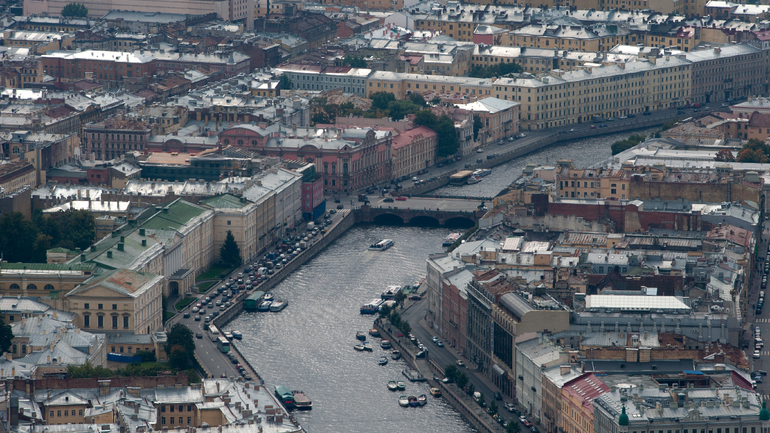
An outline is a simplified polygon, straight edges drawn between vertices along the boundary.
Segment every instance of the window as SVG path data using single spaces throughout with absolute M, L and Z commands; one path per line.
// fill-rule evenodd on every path
M 187 406 L 187 411 L 190 412 L 192 411 L 192 406 L 190 405 Z M 188 423 L 190 422 L 188 417 Z
M 83 321 L 85 329 L 90 327 L 90 315 L 84 315 Z
M 118 317 L 116 316 L 112 316 L 112 328 L 117 328 L 118 326 Z
M 103 304 L 98 304 L 98 309 L 101 310 L 103 309 Z
M 48 291 L 55 290 L 54 286 L 50 284 L 46 284 L 44 287 L 44 290 Z
M 172 405 L 169 406 L 169 411 L 173 413 L 174 411 L 174 406 Z
M 69 416 L 69 411 L 67 410 L 64 411 L 64 415 L 65 417 Z
M 125 328 L 129 328 L 129 316 L 124 316 L 123 319 L 123 327 Z
M 97 316 L 97 324 L 98 328 L 103 328 L 104 326 L 104 316 Z
M 231 225 L 231 221 L 227 221 L 227 225 L 230 226 Z
M 82 409 L 78 411 L 80 413 L 77 413 L 81 416 L 83 415 L 83 411 Z M 74 410 L 73 413 L 74 415 Z
M 162 417 L 161 422 L 162 420 L 162 425 L 165 425 L 166 423 L 166 418 L 164 417 Z M 130 75 L 130 70 L 129 73 Z
M 60 411 L 62 410 L 58 410 L 57 413 L 57 417 L 61 417 L 62 412 Z
M 50 417 L 54 417 L 54 411 L 50 411 Z
M 14 283 L 15 284 L 11 284 L 10 287 L 11 290 L 19 290 L 20 288 L 20 286 L 19 285 Z
M 37 288 L 35 284 L 28 284 L 27 289 L 28 290 L 37 290 Z
M 191 417 L 187 417 L 187 423 L 188 425 L 191 424 Z

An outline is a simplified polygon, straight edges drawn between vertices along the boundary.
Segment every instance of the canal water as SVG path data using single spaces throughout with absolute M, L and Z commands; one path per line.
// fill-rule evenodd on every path
M 314 403 L 311 411 L 295 413 L 298 420 L 309 433 L 364 432 L 475 432 L 445 400 L 429 397 L 429 404 L 420 408 L 401 408 L 396 401 L 401 392 L 389 392 L 386 387 L 388 380 L 405 380 L 401 373 L 406 363 L 389 359 L 387 366 L 378 366 L 379 356 L 390 354 L 379 348 L 377 339 L 367 336 L 374 346 L 374 353 L 354 351 L 356 331 L 368 331 L 375 317 L 359 315 L 360 306 L 378 297 L 387 285 L 412 284 L 425 275 L 427 255 L 442 251 L 441 244 L 450 229 L 388 226 L 360 225 L 349 230 L 319 255 L 304 265 L 274 288 L 275 298 L 289 300 L 288 308 L 278 313 L 243 313 L 225 328 L 243 332 L 243 340 L 234 343 L 253 365 L 268 387 L 278 384 L 305 392 Z M 517 178 L 527 163 L 554 165 L 558 159 L 573 159 L 577 166 L 591 166 L 610 157 L 610 145 L 631 135 L 626 133 L 581 140 L 547 148 L 497 167 L 479 184 L 461 187 L 445 187 L 437 191 L 443 194 L 493 196 Z M 395 246 L 384 252 L 369 252 L 367 246 L 383 238 L 394 239 Z M 429 394 L 428 385 L 406 382 L 406 395 Z M 656 129 L 636 132 L 648 134 Z
M 492 173 L 476 184 L 461 186 L 448 185 L 431 192 L 439 195 L 452 196 L 493 197 L 509 185 L 521 175 L 523 170 L 528 164 L 547 165 L 555 165 L 559 159 L 572 159 L 576 167 L 589 167 L 611 158 L 611 145 L 617 141 L 623 140 L 634 134 L 647 135 L 655 132 L 660 128 L 652 128 L 632 132 L 628 132 L 588 138 L 550 146 L 544 149 L 510 161 L 492 169 Z M 495 153 L 495 145 L 485 148 L 485 153 Z
M 299 422 L 311 433 L 362 432 L 415 432 L 438 431 L 445 433 L 474 431 L 444 399 L 430 397 L 428 385 L 408 382 L 401 373 L 406 365 L 403 360 L 394 361 L 389 357 L 387 366 L 378 366 L 379 357 L 390 353 L 379 348 L 379 340 L 366 335 L 374 348 L 373 352 L 355 352 L 353 346 L 359 343 L 355 336 L 356 331 L 369 331 L 375 316 L 359 315 L 360 306 L 379 296 L 386 286 L 411 284 L 425 276 L 427 255 L 441 251 L 442 240 L 451 230 L 367 225 L 352 228 L 321 253 L 275 287 L 273 291 L 276 298 L 289 300 L 288 308 L 278 313 L 243 313 L 225 328 L 243 332 L 243 340 L 234 342 L 269 386 L 277 384 L 304 391 L 313 402 L 313 410 L 305 412 L 295 412 Z M 401 408 L 397 401 L 400 394 L 429 396 L 428 405 L 416 408 Z M 367 246 L 383 238 L 394 239 L 395 246 L 383 252 L 369 252 Z M 386 385 L 389 380 L 405 380 L 407 390 L 402 393 L 389 391 Z

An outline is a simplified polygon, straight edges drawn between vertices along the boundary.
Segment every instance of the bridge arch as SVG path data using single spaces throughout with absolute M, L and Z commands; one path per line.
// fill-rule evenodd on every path
M 428 227 L 438 227 L 441 225 L 439 220 L 435 217 L 422 215 L 412 217 L 409 221 L 409 225 L 415 226 Z
M 476 223 L 472 219 L 465 217 L 454 217 L 446 220 L 444 223 L 445 226 L 451 228 L 465 228 L 465 229 L 473 227 Z
M 397 215 L 389 213 L 384 213 L 375 216 L 372 222 L 375 224 L 388 225 L 404 225 L 404 219 Z

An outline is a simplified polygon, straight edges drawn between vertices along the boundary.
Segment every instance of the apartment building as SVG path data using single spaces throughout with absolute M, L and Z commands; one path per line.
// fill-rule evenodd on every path
M 435 162 L 438 141 L 437 134 L 432 130 L 423 126 L 419 126 L 414 128 L 403 131 L 394 136 L 391 148 L 392 152 L 392 177 L 397 179 L 417 172 L 422 169 L 431 167 Z
M 162 317 L 161 298 L 163 294 L 163 276 L 125 269 L 119 269 L 104 272 L 90 279 L 80 286 L 66 294 L 69 310 L 78 315 L 78 326 L 84 330 L 97 331 L 132 332 L 140 334 L 148 334 L 162 328 Z
M 127 153 L 137 151 L 144 152 L 146 144 L 152 132 L 150 128 L 142 122 L 120 119 L 112 117 L 101 122 L 88 124 L 83 127 L 83 146 L 87 157 L 99 160 L 106 160 L 120 158 Z
M 470 111 L 482 121 L 482 128 L 478 131 L 477 146 L 485 146 L 489 144 L 495 143 L 519 132 L 519 109 L 520 103 L 489 97 L 467 104 L 458 104 L 457 107 L 462 110 Z
M 502 35 L 500 39 L 500 45 L 505 46 L 526 47 L 548 49 L 593 51 L 595 52 L 608 51 L 618 44 L 628 43 L 628 31 L 623 32 L 621 27 L 614 26 L 615 33 L 610 32 L 605 28 L 595 30 L 589 27 L 539 24 L 530 24 L 530 25 L 514 30 Z
M 371 69 L 345 67 L 312 65 L 298 64 L 283 64 L 274 68 L 275 71 L 287 76 L 291 81 L 291 89 L 298 90 L 324 91 L 337 89 L 341 89 L 345 93 L 351 93 L 361 96 L 365 96 L 366 92 L 366 77 L 371 73 Z
M 564 175 L 559 174 L 557 182 L 558 190 L 557 194 L 559 198 L 604 199 L 609 198 L 626 199 L 631 198 L 630 189 L 630 178 L 631 173 L 621 170 L 585 169 L 569 168 Z
M 466 94 L 473 98 L 483 98 L 492 95 L 493 85 L 493 79 L 484 79 L 438 75 L 428 75 L 397 73 L 385 71 L 374 71 L 368 77 L 366 87 L 366 96 L 379 92 L 385 92 L 392 93 L 398 99 L 404 99 L 411 92 L 421 93 L 432 92 L 458 94 Z
M 663 109 L 682 105 L 690 98 L 691 86 L 691 63 L 676 56 L 650 57 L 635 62 L 606 66 L 595 64 L 586 64 L 582 70 L 565 72 L 558 70 L 551 71 L 549 75 L 534 76 L 524 74 L 517 78 L 502 78 L 494 81 L 494 97 L 520 103 L 521 128 L 533 130 L 568 124 L 589 122 L 595 115 L 603 118 Z
M 609 392 L 610 388 L 601 381 L 592 373 L 586 373 L 566 383 L 561 387 L 561 405 L 559 429 L 566 433 L 594 433 L 594 413 L 592 401 L 603 394 Z

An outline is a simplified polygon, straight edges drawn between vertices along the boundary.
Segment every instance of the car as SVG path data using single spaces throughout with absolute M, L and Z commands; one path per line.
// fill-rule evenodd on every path
M 533 424 L 524 416 L 520 416 L 520 418 L 519 418 L 522 424 L 523 424 L 527 427 L 532 427 Z
M 684 115 L 685 113 L 684 111 L 680 110 L 678 110 L 676 114 L 679 115 Z
M 500 392 L 493 392 L 493 396 L 495 400 L 501 401 L 502 400 L 502 396 Z
M 459 367 L 464 367 L 465 365 L 463 361 L 458 359 L 457 361 L 456 359 L 456 365 Z
M 767 372 L 763 370 L 757 370 L 757 373 L 763 376 L 767 375 Z
M 439 341 L 438 337 L 434 336 L 430 339 L 435 343 Z
M 198 314 L 201 315 L 201 316 L 206 314 L 206 310 L 207 309 L 203 308 L 199 310 Z
M 344 209 L 344 206 L 342 204 L 338 204 L 337 207 L 338 210 L 340 210 Z
M 231 363 L 236 364 L 238 363 L 238 359 L 234 357 L 230 359 L 231 361 Z
M 531 432 L 534 433 L 539 433 L 539 429 L 538 431 L 537 427 L 533 426 L 531 427 L 530 428 Z
M 571 129 L 567 132 L 571 133 L 575 133 L 577 131 L 574 129 L 575 128 Z
M 418 301 L 422 299 L 420 295 L 418 294 L 414 294 L 410 295 L 409 299 L 414 301 Z
M 619 116 L 618 119 L 627 119 L 627 116 Z
M 335 198 L 334 201 L 334 203 L 339 203 L 341 202 L 340 198 Z
M 479 148 L 475 151 L 478 153 L 483 153 L 483 149 Z
M 332 209 L 330 211 L 329 209 L 329 214 L 332 215 L 336 214 L 336 210 Z
M 610 117 L 605 120 L 609 121 L 615 121 L 615 118 L 614 117 Z
M 601 128 L 605 128 L 608 126 L 605 124 L 600 124 L 599 127 Z
M 404 196 L 399 196 L 394 199 L 397 201 L 405 201 L 408 199 Z
M 508 412 L 513 413 L 515 409 L 515 405 L 511 403 L 505 403 L 503 406 Z
M 596 129 L 596 125 L 590 125 L 590 129 Z
M 413 176 L 412 181 L 415 182 L 419 181 L 419 178 L 418 177 L 414 177 Z
M 194 317 L 194 321 L 201 321 L 201 317 L 203 316 L 198 315 Z
M 200 309 L 199 307 L 195 307 L 192 309 L 192 313 L 197 313 L 201 310 Z
M 518 138 L 525 138 L 527 135 L 524 133 L 520 133 L 519 135 L 518 133 Z
M 383 202 L 387 203 L 391 203 L 394 202 L 394 199 L 390 197 L 388 197 L 384 199 Z
M 210 316 L 206 316 L 204 320 L 205 323 L 209 323 L 212 319 L 212 317 Z
M 222 373 L 220 377 L 221 378 L 227 378 L 227 374 L 226 373 Z
M 196 338 L 198 339 L 202 339 L 203 337 L 202 333 L 196 333 Z
M 761 355 L 760 356 L 760 352 L 759 350 L 755 350 L 753 353 L 753 358 L 755 359 L 759 359 Z
M 183 318 L 185 318 L 186 319 L 191 317 L 190 313 L 188 312 L 187 312 L 183 314 Z
M 436 342 L 436 345 L 439 347 L 444 347 L 444 346 L 443 342 L 439 340 L 439 341 Z
M 627 117 L 630 118 L 634 118 L 637 117 L 633 114 L 628 114 Z
M 648 116 L 652 114 L 651 112 L 647 111 L 646 111 L 642 113 L 643 115 Z

